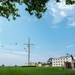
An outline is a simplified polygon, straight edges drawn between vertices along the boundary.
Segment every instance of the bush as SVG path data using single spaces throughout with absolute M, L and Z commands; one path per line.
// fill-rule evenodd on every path
M 20 66 L 23 67 L 37 67 L 35 66 Z
M 17 65 L 14 66 L 17 67 Z
M 2 64 L 2 68 L 3 67 L 6 65 Z

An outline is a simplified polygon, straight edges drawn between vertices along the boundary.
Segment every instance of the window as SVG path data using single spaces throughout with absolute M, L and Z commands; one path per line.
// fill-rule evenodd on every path
M 56 62 L 57 64 L 57 61 Z
M 60 61 L 57 62 L 60 63 Z
M 62 59 L 65 60 L 65 58 Z
M 60 65 L 63 66 L 63 64 Z
M 67 57 L 66 59 L 68 59 Z

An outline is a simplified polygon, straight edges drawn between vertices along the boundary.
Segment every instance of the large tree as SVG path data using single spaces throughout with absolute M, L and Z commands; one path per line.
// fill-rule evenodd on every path
M 46 3 L 50 0 L 0 0 L 0 16 L 7 18 L 9 21 L 10 19 L 9 18 L 11 14 L 13 18 L 15 21 L 16 17 L 20 17 L 20 15 L 18 13 L 18 8 L 16 7 L 16 3 L 21 4 L 19 5 L 25 4 L 26 6 L 25 10 L 29 12 L 30 15 L 36 14 L 34 15 L 38 18 L 41 18 L 43 13 L 47 10 L 46 5 Z M 74 4 L 75 2 L 75 0 L 66 0 L 66 4 Z M 60 0 L 56 0 L 56 2 L 60 2 Z

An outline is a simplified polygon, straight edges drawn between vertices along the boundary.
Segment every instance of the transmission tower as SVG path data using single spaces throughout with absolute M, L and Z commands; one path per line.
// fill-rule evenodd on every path
M 28 46 L 28 66 L 30 66 L 30 45 L 34 45 L 35 44 L 30 44 L 30 36 L 28 39 L 28 44 L 23 44 Z

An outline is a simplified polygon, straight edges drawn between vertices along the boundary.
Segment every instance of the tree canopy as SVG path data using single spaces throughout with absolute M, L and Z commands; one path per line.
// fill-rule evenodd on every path
M 16 7 L 16 3 L 21 4 L 19 5 L 25 4 L 26 6 L 25 10 L 28 11 L 29 14 L 31 15 L 35 14 L 35 15 L 38 19 L 41 18 L 43 13 L 47 10 L 46 5 L 46 3 L 50 0 L 0 0 L 0 16 L 7 18 L 9 20 L 10 20 L 9 17 L 12 16 L 14 21 L 16 18 L 16 17 L 20 17 L 20 14 L 18 14 L 18 9 L 20 9 Z M 75 0 L 66 0 L 66 4 L 75 4 Z M 56 2 L 60 2 L 60 0 L 56 0 Z

